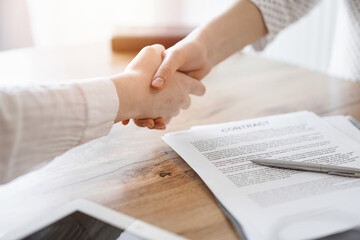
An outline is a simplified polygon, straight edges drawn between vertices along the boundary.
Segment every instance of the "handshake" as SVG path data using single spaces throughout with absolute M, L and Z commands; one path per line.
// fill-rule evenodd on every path
M 163 130 L 173 117 L 179 114 L 181 109 L 187 109 L 191 103 L 190 94 L 201 96 L 205 94 L 205 87 L 199 80 L 209 72 L 210 70 L 204 72 L 202 66 L 197 67 L 195 72 L 190 69 L 186 70 L 186 65 L 192 66 L 192 63 L 178 56 L 183 53 L 177 50 L 178 46 L 176 45 L 166 51 L 162 45 L 153 45 L 144 48 L 139 53 L 126 68 L 124 72 L 110 78 L 115 85 L 119 100 L 119 109 L 115 122 L 121 122 L 126 125 L 130 119 L 134 119 L 135 124 L 140 127 L 147 127 L 151 129 L 159 129 Z M 194 59 L 195 64 L 197 59 Z

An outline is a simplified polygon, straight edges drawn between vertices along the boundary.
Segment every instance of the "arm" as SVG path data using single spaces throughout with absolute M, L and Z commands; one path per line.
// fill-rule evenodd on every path
M 184 72 L 195 78 L 200 80 L 206 76 L 213 67 L 234 53 L 237 52 L 249 44 L 255 43 L 255 48 L 260 50 L 278 34 L 283 29 L 303 16 L 313 8 L 319 0 L 306 0 L 302 1 L 290 0 L 276 0 L 272 1 L 262 0 L 239 0 L 231 7 L 226 11 L 203 26 L 196 29 L 183 40 L 165 51 L 165 55 L 164 60 L 155 75 L 152 86 L 157 89 L 162 89 L 165 85 L 166 80 L 177 70 Z
M 206 89 L 202 84 L 183 74 L 177 73 L 173 75 L 174 80 L 170 79 L 167 89 L 160 93 L 150 87 L 151 79 L 162 60 L 161 55 L 164 49 L 160 44 L 142 50 L 126 69 L 124 73 L 105 79 L 98 79 L 51 86 L 47 85 L 27 88 L 0 87 L 0 183 L 6 182 L 38 166 L 51 160 L 55 157 L 76 146 L 96 138 L 108 134 L 114 122 L 118 122 L 130 118 L 162 118 L 169 122 L 171 118 L 177 115 L 181 109 L 187 109 L 190 104 L 189 94 L 202 95 Z
M 200 80 L 206 76 L 214 66 L 235 52 L 238 51 L 248 44 L 259 39 L 266 34 L 266 28 L 260 12 L 254 4 L 247 0 L 240 0 L 235 5 L 219 16 L 203 26 L 196 29 L 184 39 L 165 51 L 163 62 L 157 71 L 153 79 L 152 87 L 156 89 L 163 89 L 165 84 L 175 71 L 183 72 L 196 79 Z M 165 128 L 165 123 L 159 119 L 135 119 L 134 122 L 139 126 L 160 129 Z
M 277 0 L 273 1 L 263 0 L 239 0 L 229 9 L 203 26 L 196 29 L 183 40 L 172 47 L 166 50 L 164 60 L 154 77 L 152 87 L 156 89 L 163 89 L 168 78 L 176 71 L 181 71 L 199 80 L 203 79 L 210 71 L 213 67 L 234 53 L 240 50 L 247 45 L 253 43 L 255 50 L 261 50 L 283 29 L 300 18 L 313 8 L 313 6 L 320 0 L 306 0 L 302 1 L 290 0 Z M 150 119 L 143 119 L 134 121 L 139 126 L 149 126 L 159 128 L 165 126 L 157 120 L 154 122 Z
M 200 80 L 206 76 L 214 66 L 242 48 L 266 35 L 267 31 L 260 11 L 253 3 L 247 0 L 241 0 L 236 2 L 233 6 L 226 11 L 203 26 L 196 29 L 183 40 L 172 47 L 165 51 L 165 57 L 163 62 L 155 75 L 152 87 L 160 89 L 164 87 L 164 82 L 177 70 L 188 73 L 191 76 Z
M 8 181 L 59 155 L 69 149 L 90 140 L 107 134 L 111 127 L 115 118 L 118 107 L 118 102 L 115 89 L 111 81 L 107 79 L 94 79 L 96 80 L 74 82 L 68 84 L 35 86 L 29 87 L 0 87 L 0 183 Z

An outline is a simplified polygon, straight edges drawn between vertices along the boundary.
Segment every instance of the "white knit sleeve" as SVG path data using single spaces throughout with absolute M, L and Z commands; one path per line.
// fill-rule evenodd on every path
M 268 43 L 269 43 L 275 38 L 277 34 L 285 28 L 305 15 L 320 1 L 318 0 L 251 0 L 258 8 L 262 14 L 264 20 L 268 31 L 268 34 L 256 42 L 252 44 L 255 50 L 260 51 L 264 49 Z

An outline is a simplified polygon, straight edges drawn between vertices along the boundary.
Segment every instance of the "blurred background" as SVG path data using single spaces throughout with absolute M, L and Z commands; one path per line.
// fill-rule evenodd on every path
M 101 0 L 0 0 L 0 52 L 12 49 L 30 47 L 44 48 L 88 44 L 104 41 L 110 41 L 116 28 L 120 26 L 132 27 L 141 26 L 182 26 L 195 27 L 207 21 L 220 13 L 230 6 L 236 0 Z M 267 57 L 326 73 L 330 65 L 335 61 L 331 55 L 331 50 L 341 27 L 337 26 L 339 6 L 339 1 L 322 1 L 311 13 L 282 32 L 261 54 Z M 249 46 L 244 51 L 253 52 Z

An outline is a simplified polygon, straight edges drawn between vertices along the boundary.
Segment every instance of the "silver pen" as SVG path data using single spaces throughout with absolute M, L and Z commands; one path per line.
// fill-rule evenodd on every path
M 301 170 L 315 172 L 326 173 L 331 175 L 335 175 L 349 177 L 353 177 L 360 178 L 360 169 L 358 168 L 335 166 L 319 164 L 301 162 L 289 161 L 276 160 L 268 159 L 253 159 L 255 160 L 251 160 L 251 162 L 262 165 L 272 167 L 283 168 L 297 170 Z

